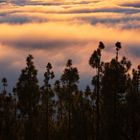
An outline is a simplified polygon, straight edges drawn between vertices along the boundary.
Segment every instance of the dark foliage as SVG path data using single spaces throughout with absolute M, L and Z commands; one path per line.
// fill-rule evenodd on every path
M 120 58 L 119 55 L 119 51 L 122 47 L 120 42 L 115 43 L 116 50 L 114 57 L 108 62 L 102 62 L 102 50 L 106 48 L 103 42 L 99 42 L 98 48 L 93 51 L 89 60 L 89 64 L 93 69 L 94 73 L 92 81 L 93 91 L 88 84 L 86 89 L 82 91 L 78 88 L 79 76 L 78 69 L 74 67 L 71 59 L 67 60 L 66 66 L 59 80 L 54 81 L 55 74 L 54 74 L 51 63 L 48 63 L 44 75 L 44 84 L 40 87 L 38 83 L 37 74 L 32 55 L 29 55 L 26 60 L 26 67 L 22 70 L 17 83 L 11 94 L 7 92 L 8 81 L 5 77 L 1 79 L 2 86 L 0 96 L 0 140 L 140 140 L 140 64 L 137 69 L 133 69 L 131 74 L 131 62 L 124 57 Z

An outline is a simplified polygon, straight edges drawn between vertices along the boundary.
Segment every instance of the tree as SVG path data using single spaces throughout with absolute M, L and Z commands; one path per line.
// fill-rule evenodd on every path
M 139 102 L 140 98 L 140 89 L 139 91 L 140 83 L 140 67 L 139 65 L 137 69 L 133 69 L 132 72 L 132 78 L 130 78 L 129 83 L 128 89 L 128 93 L 126 97 L 127 101 L 126 114 L 126 118 L 127 124 L 126 122 L 125 130 L 124 134 L 125 134 L 127 138 L 131 140 L 132 139 L 139 140 L 140 138 L 140 126 L 139 128 L 140 120 L 140 110 L 139 112 L 140 104 Z
M 36 117 L 33 114 L 35 113 L 37 105 L 38 105 L 40 95 L 38 82 L 37 75 L 37 71 L 34 65 L 33 58 L 33 56 L 31 55 L 29 55 L 26 60 L 26 67 L 22 70 L 18 81 L 16 86 L 16 90 L 18 98 L 18 107 L 20 111 L 20 113 L 23 119 L 25 119 L 26 116 L 27 118 L 27 127 L 25 135 L 27 140 L 32 140 L 34 136 L 32 133 L 34 133 L 33 130 L 36 127 L 33 127 L 33 117 Z
M 126 85 L 127 85 L 128 78 L 128 74 L 127 73 L 129 70 L 131 65 L 130 61 L 128 61 L 124 56 L 120 62 L 118 61 L 118 51 L 116 57 L 117 59 L 112 59 L 110 62 L 106 63 L 105 63 L 104 67 L 102 83 L 102 93 L 103 97 L 102 114 L 102 119 L 103 117 L 102 124 L 102 132 L 104 137 L 102 138 L 104 139 L 113 140 L 111 139 L 121 140 L 122 138 L 122 134 L 121 136 L 122 130 L 121 124 L 123 127 L 123 120 L 122 122 L 123 117 L 122 112 L 123 112 L 125 96 L 127 89 Z
M 125 57 L 119 58 L 119 52 L 122 46 L 120 42 L 115 43 L 115 55 L 109 62 L 104 62 L 101 60 L 102 54 L 102 49 L 104 49 L 104 44 L 100 41 L 98 48 L 94 51 L 89 60 L 90 66 L 95 70 L 92 81 L 93 91 L 88 84 L 85 90 L 79 90 L 78 86 L 79 78 L 78 69 L 74 67 L 70 59 L 66 62 L 66 67 L 63 72 L 60 79 L 53 84 L 54 74 L 51 63 L 48 63 L 44 75 L 44 81 L 43 85 L 39 87 L 37 77 L 37 71 L 35 67 L 32 55 L 29 55 L 26 60 L 26 67 L 22 70 L 15 88 L 13 89 L 13 93 L 7 93 L 7 80 L 4 76 L 1 81 L 2 85 L 0 93 L 0 140 L 72 140 L 113 140 L 140 140 L 140 89 L 140 65 L 135 69 L 132 70 L 132 74 L 130 74 L 131 62 Z
M 115 44 L 116 50 L 116 61 L 118 61 L 118 55 L 119 51 L 122 47 L 121 48 L 121 43 L 120 42 L 116 42 Z
M 56 130 L 56 133 L 55 134 L 56 140 L 63 140 L 67 139 L 67 136 L 66 135 L 68 130 L 67 127 L 67 103 L 68 103 L 67 100 L 68 100 L 67 97 L 67 90 L 63 84 L 60 80 L 56 80 L 54 88 L 55 94 L 56 92 L 57 99 L 56 103 L 57 113 Z
M 61 77 L 61 81 L 62 81 L 64 86 L 62 87 L 66 88 L 66 94 L 68 105 L 67 103 L 68 107 L 67 105 L 68 111 L 68 135 L 67 139 L 70 140 L 71 138 L 71 119 L 72 113 L 71 115 L 72 100 L 72 94 L 74 91 L 76 87 L 77 89 L 77 84 L 79 80 L 79 76 L 78 71 L 76 67 L 73 67 L 72 62 L 73 61 L 69 59 L 67 62 L 66 67 L 64 70 L 64 72 Z
M 14 111 L 14 103 L 12 97 L 10 93 L 8 95 L 7 92 L 6 88 L 7 84 L 7 80 L 4 76 L 4 78 L 2 78 L 3 90 L 1 94 L 0 92 L 0 139 L 5 140 L 10 140 L 8 139 L 14 140 L 13 127 L 14 125 L 15 127 L 15 117 L 13 109 Z
M 6 92 L 7 80 L 5 77 L 3 78 L 2 78 L 3 90 L 4 94 Z
M 51 81 L 54 77 L 55 76 L 53 70 L 52 72 L 52 67 L 51 63 L 48 63 L 46 67 L 46 71 L 44 75 L 44 86 L 42 88 L 42 106 L 43 112 L 46 114 L 42 114 L 46 116 L 44 122 L 43 121 L 44 125 L 44 130 L 43 128 L 44 134 L 42 135 L 44 135 L 43 139 L 45 139 L 49 140 L 50 138 L 50 125 L 49 125 L 53 111 L 52 104 L 52 97 L 54 97 L 54 94 L 50 83 L 50 79 Z M 47 123 L 44 123 L 45 122 Z
M 94 70 L 94 67 L 97 71 L 97 75 L 94 77 L 93 78 L 92 82 L 95 87 L 94 87 L 96 91 L 96 97 L 97 95 L 96 102 L 96 112 L 97 110 L 96 117 L 96 140 L 97 140 L 101 139 L 99 138 L 100 134 L 100 109 L 99 105 L 100 99 L 100 72 L 102 71 L 102 67 L 103 63 L 101 61 L 101 50 L 105 48 L 104 44 L 102 43 L 104 42 L 99 42 L 99 44 L 97 50 L 94 51 L 89 60 L 90 67 L 91 66 Z

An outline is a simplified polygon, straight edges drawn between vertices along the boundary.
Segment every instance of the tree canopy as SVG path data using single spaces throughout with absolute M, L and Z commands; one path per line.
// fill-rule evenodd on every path
M 0 94 L 0 140 L 79 140 L 140 140 L 140 110 L 139 112 L 140 104 L 140 65 L 135 69 L 131 68 L 131 62 L 125 56 L 121 57 L 119 52 L 122 47 L 121 42 L 115 42 L 114 57 L 107 62 L 103 60 L 102 53 L 106 48 L 103 42 L 99 42 L 97 49 L 93 50 L 89 59 L 88 64 L 93 68 L 93 72 L 91 84 L 86 86 L 85 90 L 81 90 L 79 86 L 80 77 L 78 69 L 73 63 L 72 59 L 68 59 L 60 78 L 56 79 L 52 64 L 48 61 L 44 75 L 44 84 L 39 85 L 37 76 L 38 72 L 34 63 L 34 59 L 32 55 L 28 55 L 26 59 L 26 66 L 22 69 L 17 82 L 12 93 L 8 93 L 7 89 L 8 83 L 8 77 L 3 77 L 1 80 L 2 86 Z

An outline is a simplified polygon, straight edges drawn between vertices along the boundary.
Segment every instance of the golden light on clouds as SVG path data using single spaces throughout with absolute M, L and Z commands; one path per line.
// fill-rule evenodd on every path
M 59 76 L 64 66 L 67 59 L 72 58 L 74 62 L 75 66 L 79 67 L 80 74 L 85 78 L 87 73 L 92 73 L 91 69 L 88 65 L 88 60 L 92 52 L 97 46 L 99 41 L 103 41 L 106 45 L 106 49 L 104 52 L 104 60 L 106 61 L 114 56 L 114 43 L 117 41 L 121 41 L 124 47 L 120 54 L 121 56 L 125 55 L 136 62 L 138 62 L 140 56 L 139 55 L 140 50 L 139 46 L 140 42 L 139 36 L 140 32 L 140 4 L 139 0 L 70 0 L 21 0 L 23 1 L 16 0 L 13 0 L 0 3 L 0 63 L 9 66 L 9 72 L 11 68 L 20 71 L 24 65 L 24 61 L 28 53 L 32 53 L 35 57 L 36 65 L 39 70 L 41 76 L 43 72 L 48 61 L 52 62 L 55 70 L 58 69 L 57 73 Z M 86 77 L 90 77 L 90 74 L 89 75 Z

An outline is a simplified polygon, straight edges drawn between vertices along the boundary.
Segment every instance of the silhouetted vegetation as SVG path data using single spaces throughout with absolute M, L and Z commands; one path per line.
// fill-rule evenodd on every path
M 131 70 L 131 62 L 124 57 L 119 58 L 119 51 L 122 47 L 120 42 L 115 43 L 116 51 L 114 57 L 108 62 L 104 62 L 101 58 L 103 49 L 105 49 L 103 42 L 99 42 L 99 46 L 94 50 L 89 59 L 89 65 L 92 67 L 95 74 L 92 77 L 91 85 L 87 85 L 86 89 L 82 91 L 78 86 L 79 78 L 78 68 L 74 67 L 71 58 L 67 62 L 65 68 L 59 80 L 54 81 L 55 73 L 54 75 L 52 64 L 48 62 L 44 76 L 44 82 L 42 86 L 39 86 L 37 76 L 37 71 L 33 60 L 33 56 L 29 55 L 26 60 L 26 67 L 22 70 L 18 80 L 11 94 L 8 94 L 6 90 L 8 83 L 5 77 L 1 80 L 3 86 L 0 95 L 0 140 L 140 140 L 140 70 L 140 66 L 136 69 Z

